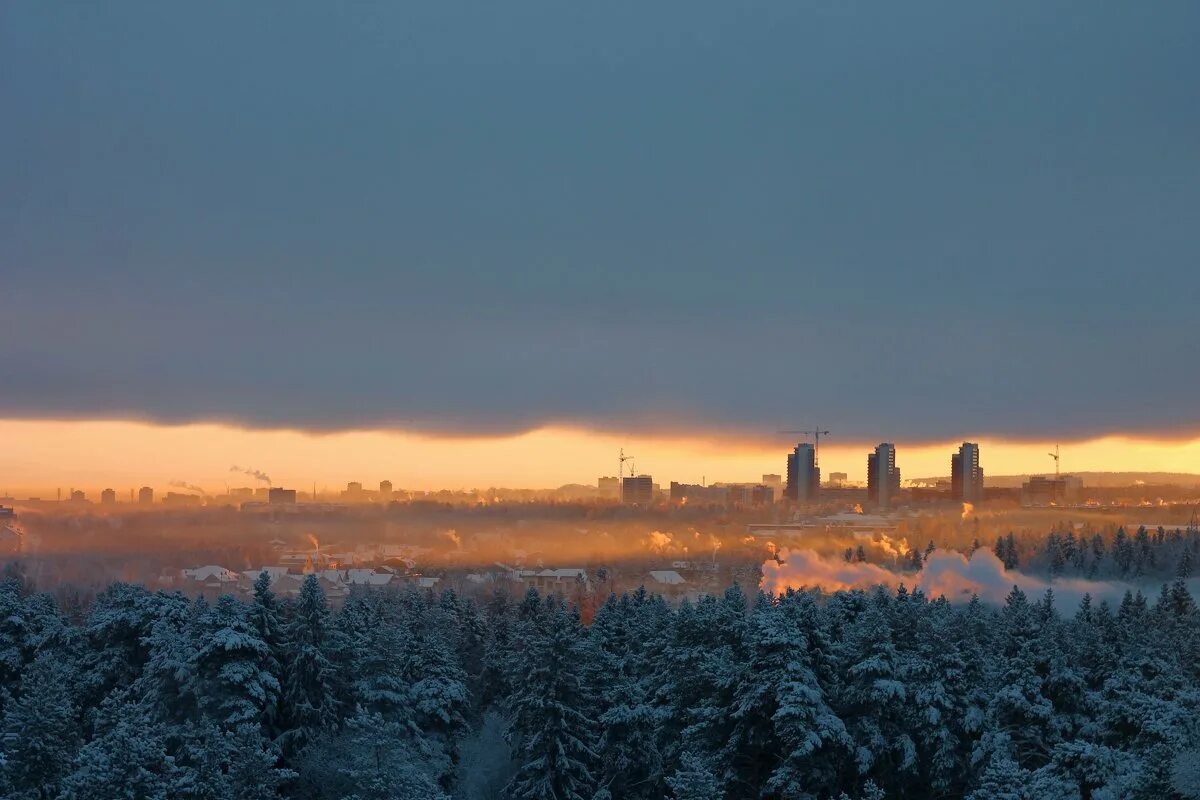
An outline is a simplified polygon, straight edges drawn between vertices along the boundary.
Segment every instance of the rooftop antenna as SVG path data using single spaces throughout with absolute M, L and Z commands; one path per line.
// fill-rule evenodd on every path
M 1047 454 L 1054 459 L 1055 465 L 1055 479 L 1058 481 L 1059 477 L 1060 457 L 1059 444 L 1056 443 L 1055 452 Z
M 818 429 L 808 430 L 787 430 L 779 431 L 780 434 L 797 434 L 812 437 L 814 444 L 814 464 L 819 466 L 819 442 L 821 437 L 830 435 L 830 431 L 825 430 Z

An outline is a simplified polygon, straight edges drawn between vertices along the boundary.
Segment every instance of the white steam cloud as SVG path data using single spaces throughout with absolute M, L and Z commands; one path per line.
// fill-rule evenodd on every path
M 1030 597 L 1037 597 L 1052 589 L 1060 611 L 1074 609 L 1086 593 L 1096 600 L 1119 601 L 1127 591 L 1135 589 L 1134 585 L 1122 582 L 1061 578 L 1050 581 L 1005 568 L 1002 562 L 989 550 L 980 548 L 969 559 L 956 551 L 936 550 L 930 554 L 919 573 L 905 575 L 869 563 L 822 557 L 813 550 L 779 550 L 778 560 L 770 559 L 763 564 L 762 590 L 778 594 L 789 588 L 820 588 L 830 591 L 886 585 L 894 588 L 902 583 L 912 588 L 919 588 L 929 597 L 945 596 L 952 601 L 966 601 L 976 594 L 983 600 L 1001 605 L 1013 587 L 1017 586 Z

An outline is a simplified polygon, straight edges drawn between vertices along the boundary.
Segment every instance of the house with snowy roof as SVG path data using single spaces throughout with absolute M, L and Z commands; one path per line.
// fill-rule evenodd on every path
M 689 589 L 686 579 L 674 570 L 651 570 L 648 574 L 649 580 L 646 584 L 647 590 L 655 594 L 659 594 L 666 598 L 673 599 L 681 597 L 687 593 Z
M 567 595 L 581 590 L 590 592 L 591 586 L 587 570 L 580 568 L 566 568 L 536 570 L 530 569 L 511 569 L 510 579 L 522 585 L 525 591 L 532 587 L 540 593 L 557 593 Z

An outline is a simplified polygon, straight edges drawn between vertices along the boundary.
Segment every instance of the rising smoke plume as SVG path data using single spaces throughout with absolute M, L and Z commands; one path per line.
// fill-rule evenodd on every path
M 253 468 L 242 468 L 234 464 L 230 469 L 231 472 L 236 472 L 248 475 L 253 477 L 257 480 L 271 485 L 272 483 L 270 476 L 265 473 Z
M 180 480 L 173 480 L 168 483 L 169 486 L 203 494 L 206 492 L 202 487 Z
M 1086 593 L 1096 600 L 1119 602 L 1125 593 L 1138 587 L 1123 582 L 1060 578 L 1050 581 L 1006 568 L 990 550 L 980 548 L 969 558 L 955 551 L 937 550 L 931 553 L 918 573 L 902 574 L 865 562 L 847 562 L 840 559 L 823 557 L 812 550 L 780 550 L 776 559 L 767 560 L 763 565 L 762 590 L 778 594 L 789 588 L 820 588 L 830 591 L 886 585 L 895 588 L 902 583 L 912 588 L 919 588 L 929 597 L 945 596 L 952 601 L 967 601 L 975 594 L 988 603 L 1001 604 L 1015 585 L 1031 597 L 1041 596 L 1049 588 L 1053 590 L 1059 610 L 1070 610 L 1076 607 Z

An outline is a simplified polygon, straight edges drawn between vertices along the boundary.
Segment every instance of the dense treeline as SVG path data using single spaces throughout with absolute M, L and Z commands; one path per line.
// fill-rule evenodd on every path
M 1155 602 L 1130 594 L 1116 607 L 1089 601 L 1061 616 L 1050 597 L 1028 598 L 1015 589 L 1002 609 L 974 602 L 956 605 L 905 591 L 792 592 L 777 598 L 731 591 L 674 608 L 643 591 L 609 599 L 586 628 L 575 609 L 554 597 L 494 595 L 481 604 L 449 593 L 357 591 L 335 613 L 313 578 L 295 600 L 280 601 L 262 576 L 249 603 L 226 596 L 212 603 L 115 583 L 86 611 L 59 608 L 48 595 L 27 592 L 17 576 L 0 583 L 0 704 L 3 738 L 0 793 L 10 798 L 207 798 L 212 800 L 491 797 L 567 800 L 740 800 L 752 798 L 1200 798 L 1200 615 L 1182 579 L 1166 586 Z

